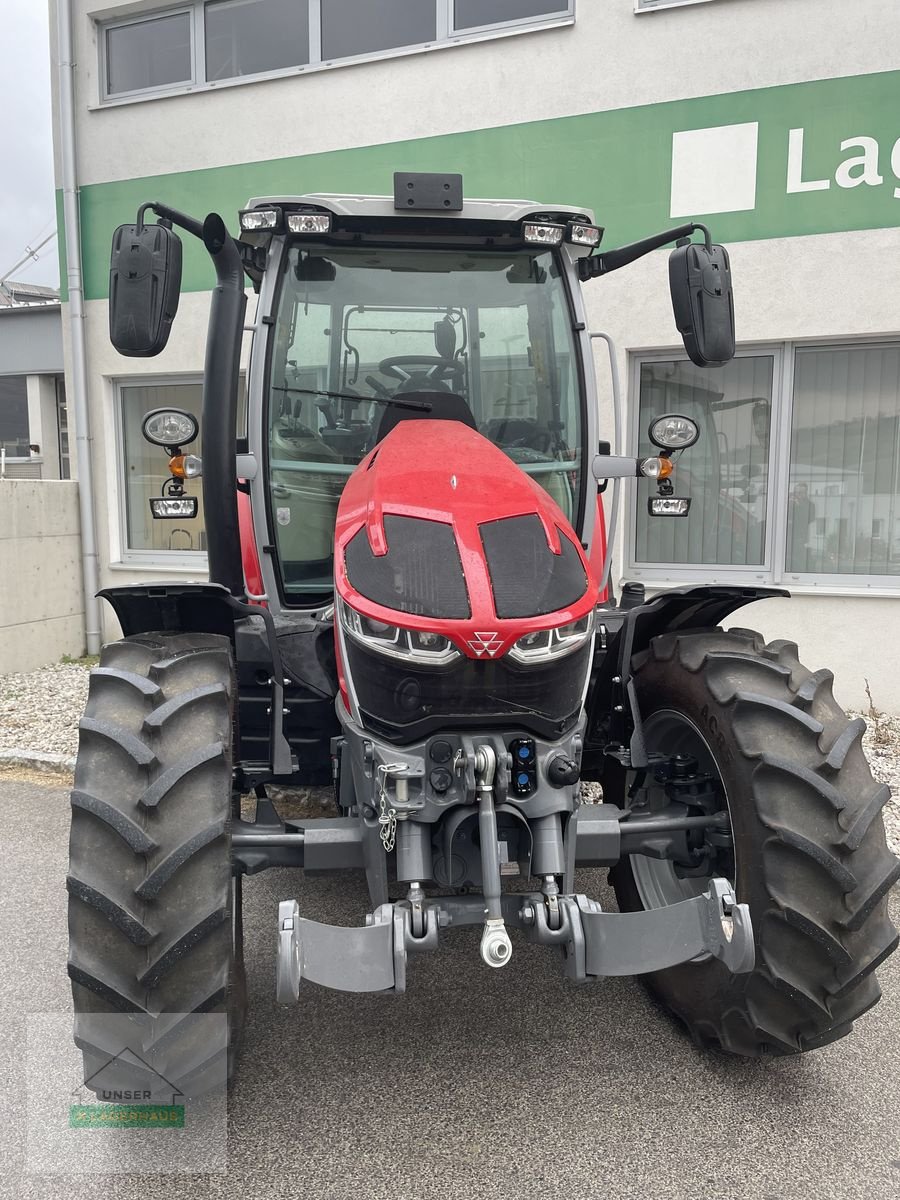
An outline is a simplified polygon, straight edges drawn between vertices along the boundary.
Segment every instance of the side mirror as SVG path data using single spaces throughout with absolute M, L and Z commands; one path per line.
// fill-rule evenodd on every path
M 731 360 L 735 353 L 735 330 L 733 296 L 729 257 L 725 248 L 719 245 L 688 242 L 679 246 L 671 253 L 669 261 L 669 281 L 675 322 L 691 361 L 701 367 L 721 366 Z
M 109 312 L 110 341 L 119 353 L 132 357 L 156 356 L 164 349 L 177 311 L 181 281 L 182 249 L 180 240 L 172 229 L 162 224 L 118 226 L 113 235 L 110 267 Z

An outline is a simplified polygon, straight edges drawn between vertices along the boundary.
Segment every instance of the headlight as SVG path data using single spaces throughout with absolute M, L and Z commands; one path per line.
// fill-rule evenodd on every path
M 568 654 L 580 647 L 593 634 L 593 611 L 575 622 L 554 629 L 534 631 L 520 637 L 509 650 L 509 655 L 514 659 L 523 663 L 545 662 Z
M 655 446 L 665 449 L 685 449 L 695 444 L 699 437 L 699 428 L 696 422 L 685 416 L 676 414 L 665 414 L 652 422 L 649 428 L 648 435 L 650 440 Z
M 198 421 L 192 414 L 176 409 L 157 409 L 147 413 L 142 422 L 142 433 L 144 438 L 152 444 L 164 447 L 180 447 L 193 441 L 197 436 L 199 428 Z
M 444 636 L 436 632 L 408 630 L 364 616 L 340 600 L 339 607 L 342 625 L 348 635 L 369 648 L 385 655 L 403 660 L 438 665 L 446 664 L 461 656 L 461 652 Z

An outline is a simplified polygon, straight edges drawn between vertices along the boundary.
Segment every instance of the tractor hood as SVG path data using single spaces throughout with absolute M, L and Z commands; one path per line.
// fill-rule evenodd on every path
M 501 658 L 526 634 L 569 626 L 589 616 L 597 603 L 598 589 L 574 530 L 550 495 L 487 439 L 458 420 L 403 419 L 360 463 L 346 485 L 338 509 L 335 542 L 336 595 L 351 609 L 373 623 L 439 635 L 469 659 Z

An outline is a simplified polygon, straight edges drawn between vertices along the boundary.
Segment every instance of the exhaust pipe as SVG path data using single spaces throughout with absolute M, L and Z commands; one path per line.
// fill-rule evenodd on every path
M 243 599 L 245 591 L 240 545 L 237 499 L 236 449 L 237 402 L 240 360 L 246 304 L 243 268 L 239 252 L 219 213 L 210 213 L 203 222 L 202 239 L 216 269 L 217 283 L 212 296 L 207 341 L 202 404 L 202 456 L 204 465 L 202 484 L 205 511 L 216 514 L 216 520 L 207 527 L 207 549 L 210 581 L 224 585 L 236 598 Z

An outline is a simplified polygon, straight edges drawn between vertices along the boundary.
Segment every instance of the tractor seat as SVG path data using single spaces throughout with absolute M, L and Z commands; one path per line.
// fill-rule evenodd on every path
M 431 406 L 429 411 L 401 408 L 395 405 L 387 405 L 382 413 L 377 429 L 375 441 L 379 442 L 401 422 L 406 420 L 423 419 L 456 420 L 472 429 L 477 429 L 476 421 L 468 404 L 464 398 L 455 393 L 438 391 L 415 391 L 401 394 L 397 399 L 409 399 L 426 403 Z

